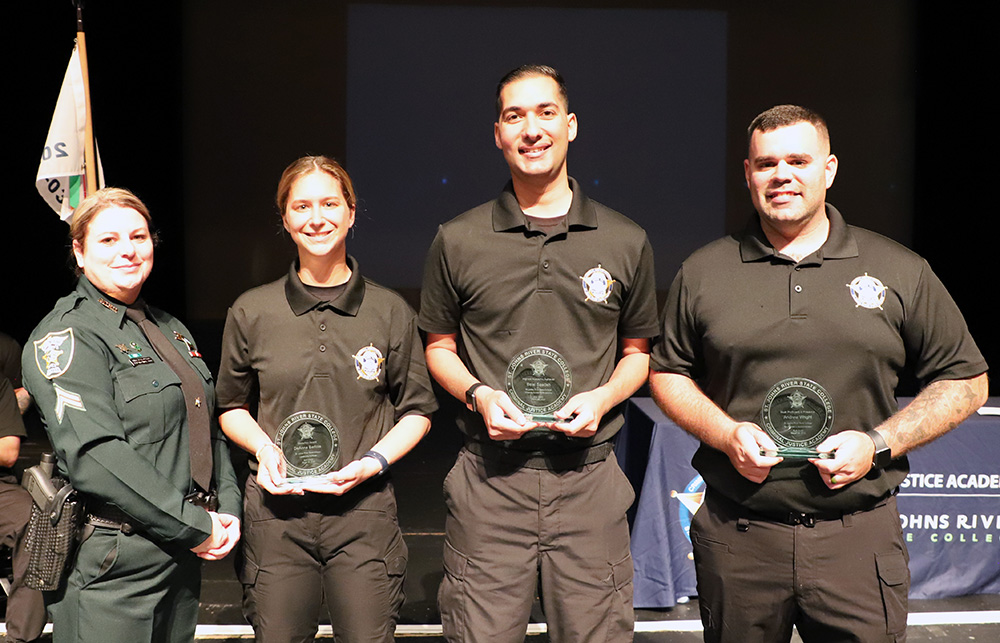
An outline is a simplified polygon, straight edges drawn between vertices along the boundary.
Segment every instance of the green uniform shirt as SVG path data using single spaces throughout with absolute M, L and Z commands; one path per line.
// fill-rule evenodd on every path
M 126 306 L 101 293 L 83 276 L 72 294 L 61 298 L 33 332 L 22 356 L 23 381 L 38 405 L 62 471 L 78 490 L 97 500 L 114 505 L 133 518 L 140 531 L 156 542 L 190 548 L 198 545 L 211 535 L 212 523 L 207 511 L 183 500 L 194 489 L 191 481 L 187 413 L 179 378 L 156 353 L 137 325 L 125 317 Z M 159 310 L 149 308 L 149 317 L 178 348 L 181 355 L 203 378 L 205 400 L 213 417 L 215 400 L 212 376 L 200 356 L 188 330 L 175 318 Z M 240 516 L 241 502 L 225 439 L 213 422 L 213 475 L 222 513 Z

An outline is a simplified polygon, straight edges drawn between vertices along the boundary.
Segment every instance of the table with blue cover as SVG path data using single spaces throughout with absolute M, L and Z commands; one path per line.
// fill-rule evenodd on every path
M 904 534 L 910 552 L 911 598 L 939 598 L 984 593 L 1000 593 L 1000 398 L 991 398 L 984 409 L 938 440 L 910 454 L 911 471 L 900 491 L 898 502 Z M 690 463 L 699 442 L 667 419 L 650 398 L 632 398 L 626 408 L 626 425 L 618 435 L 615 450 L 620 464 L 636 490 L 637 499 L 629 513 L 632 540 L 631 549 L 635 569 L 633 605 L 637 608 L 668 608 L 697 594 L 689 531 L 691 517 L 703 501 L 704 483 Z

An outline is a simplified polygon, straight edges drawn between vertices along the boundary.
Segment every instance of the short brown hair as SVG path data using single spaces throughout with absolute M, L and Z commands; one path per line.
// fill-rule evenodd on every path
M 820 114 L 808 108 L 796 105 L 786 104 L 773 107 L 759 114 L 751 123 L 747 131 L 748 146 L 755 131 L 767 132 L 776 129 L 793 125 L 800 122 L 807 122 L 813 125 L 819 133 L 821 137 L 829 143 L 830 137 L 826 121 Z
M 283 172 L 279 181 L 276 197 L 276 202 L 280 215 L 284 215 L 291 189 L 296 180 L 304 176 L 316 172 L 328 173 L 339 182 L 347 204 L 350 209 L 354 210 L 356 205 L 356 196 L 351 178 L 345 169 L 334 159 L 321 155 L 319 156 L 304 156 L 292 162 Z

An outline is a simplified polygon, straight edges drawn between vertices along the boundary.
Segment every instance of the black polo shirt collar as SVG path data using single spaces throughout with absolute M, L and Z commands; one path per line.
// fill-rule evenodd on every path
M 84 299 L 92 301 L 99 305 L 97 308 L 99 314 L 105 315 L 105 319 L 112 320 L 114 326 L 121 328 L 124 322 L 125 312 L 127 305 L 112 297 L 104 293 L 91 283 L 86 276 L 80 275 L 77 285 L 76 290 L 79 296 L 78 302 Z
M 800 263 L 812 263 L 821 264 L 824 259 L 839 259 L 857 257 L 859 253 L 857 242 L 852 232 L 837 209 L 827 202 L 825 207 L 830 226 L 828 238 L 819 249 Z M 742 262 L 747 263 L 776 257 L 778 254 L 768 240 L 762 229 L 759 213 L 754 212 L 740 238 L 740 250 Z
M 298 259 L 292 262 L 285 284 L 285 295 L 290 307 L 297 317 L 315 308 L 322 307 L 329 307 L 347 315 L 356 316 L 364 298 L 365 288 L 365 282 L 359 271 L 357 262 L 352 256 L 348 255 L 347 262 L 351 275 L 341 296 L 332 302 L 326 302 L 318 299 L 308 291 L 297 274 L 299 264 Z
M 497 232 L 521 230 L 528 230 L 528 224 L 514 192 L 512 181 L 508 180 L 500 196 L 495 203 L 492 214 L 493 229 Z M 597 229 L 598 225 L 596 210 L 589 198 L 579 189 L 579 185 L 574 178 L 569 177 L 570 187 L 573 193 L 573 198 L 565 220 L 566 228 L 558 227 L 553 234 L 573 228 Z

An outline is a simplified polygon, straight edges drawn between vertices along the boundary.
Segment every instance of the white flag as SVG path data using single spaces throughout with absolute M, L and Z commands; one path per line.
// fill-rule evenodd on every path
M 83 76 L 77 47 L 74 47 L 57 102 L 54 115 L 43 150 L 36 179 L 36 186 L 41 196 L 64 221 L 69 221 L 85 190 L 84 156 L 86 113 Z M 98 153 L 98 187 L 104 187 L 103 173 Z

